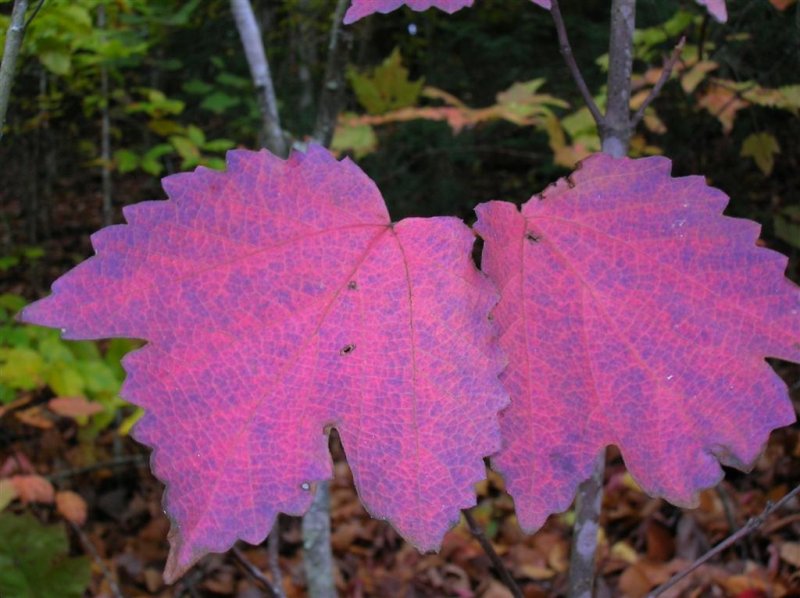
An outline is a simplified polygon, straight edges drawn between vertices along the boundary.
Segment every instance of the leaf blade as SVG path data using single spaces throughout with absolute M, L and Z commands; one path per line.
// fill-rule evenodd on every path
M 484 239 L 484 269 L 501 289 L 501 300 L 494 314 L 511 364 L 502 377 L 512 397 L 512 406 L 500 415 L 505 448 L 493 461 L 505 476 L 523 527 L 532 532 L 552 513 L 568 508 L 578 484 L 589 475 L 595 456 L 608 444 L 618 444 L 631 473 L 644 490 L 680 505 L 692 505 L 699 490 L 716 483 L 722 474 L 717 461 L 745 469 L 755 460 L 770 430 L 795 421 L 785 386 L 764 361 L 764 356 L 800 360 L 797 287 L 783 277 L 786 258 L 754 245 L 759 229 L 753 223 L 720 216 L 728 197 L 706 185 L 701 177 L 670 178 L 667 159 L 617 160 L 599 154 L 587 159 L 569 181 L 563 179 L 518 210 L 512 204 L 493 202 L 479 206 L 476 229 Z
M 124 358 L 128 377 L 120 395 L 146 410 L 132 435 L 153 448 L 153 472 L 167 484 L 164 505 L 173 523 L 165 578 L 173 581 L 206 552 L 227 550 L 238 538 L 257 544 L 265 538 L 278 512 L 300 515 L 309 507 L 314 483 L 333 475 L 325 431 L 330 425 L 338 428 L 362 499 L 369 511 L 392 522 L 405 537 L 426 551 L 435 548 L 462 508 L 475 503 L 473 484 L 484 477 L 483 457 L 500 448 L 496 415 L 508 400 L 496 376 L 502 367 L 488 315 L 498 296 L 471 261 L 472 231 L 456 218 L 410 219 L 393 225 L 376 185 L 348 159 L 338 163 L 325 149 L 314 146 L 284 162 L 265 152 L 230 151 L 228 173 L 200 170 L 164 179 L 169 201 L 143 203 L 124 209 L 128 225 L 110 227 L 92 236 L 97 255 L 55 282 L 53 295 L 25 308 L 22 319 L 62 328 L 69 338 L 128 336 L 147 339 L 148 345 Z

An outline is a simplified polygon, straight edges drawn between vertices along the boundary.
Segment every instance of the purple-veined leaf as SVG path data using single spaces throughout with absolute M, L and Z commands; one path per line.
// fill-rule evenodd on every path
M 497 376 L 504 364 L 487 314 L 498 298 L 491 284 L 472 263 L 473 232 L 457 218 L 408 219 L 393 225 L 376 185 L 348 159 L 338 163 L 325 149 L 314 146 L 283 161 L 266 152 L 230 151 L 226 174 L 202 168 L 163 180 L 170 200 L 137 204 L 123 210 L 128 224 L 108 227 L 91 238 L 97 254 L 55 282 L 52 295 L 24 309 L 23 320 L 63 329 L 65 338 L 137 337 L 149 343 L 123 361 L 128 377 L 121 395 L 146 410 L 133 436 L 153 448 L 153 472 L 167 484 L 164 506 L 172 521 L 171 546 L 165 577 L 172 581 L 208 551 L 226 551 L 238 538 L 257 544 L 266 537 L 278 512 L 300 515 L 309 507 L 315 482 L 333 475 L 324 428 L 338 428 L 363 503 L 374 516 L 390 520 L 402 535 L 423 550 L 437 549 L 444 533 L 475 500 L 473 485 L 485 476 L 482 457 L 500 449 L 497 413 L 508 401 Z
M 698 491 L 716 484 L 723 474 L 718 462 L 747 470 L 753 464 L 771 430 L 796 420 L 785 385 L 765 361 L 766 355 L 800 362 L 800 290 L 783 276 L 787 258 L 755 244 L 760 228 L 755 222 L 721 216 L 729 198 L 697 176 L 670 178 L 670 160 L 659 157 L 634 160 L 595 155 L 585 160 L 570 179 L 563 179 L 518 209 L 512 203 L 492 202 L 479 206 L 476 229 L 484 240 L 482 267 L 502 292 L 494 314 L 510 364 L 501 377 L 512 398 L 511 406 L 500 415 L 504 447 L 492 462 L 505 477 L 523 529 L 536 531 L 551 513 L 567 509 L 580 482 L 589 477 L 594 460 L 605 445 L 617 444 L 632 475 L 646 492 L 684 506 L 694 505 Z

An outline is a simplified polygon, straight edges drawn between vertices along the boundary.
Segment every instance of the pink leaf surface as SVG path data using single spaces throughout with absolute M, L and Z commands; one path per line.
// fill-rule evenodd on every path
M 726 22 L 728 17 L 727 13 L 726 0 L 697 0 L 698 4 L 705 6 L 711 15 L 718 21 L 722 23 Z
M 352 4 L 346 13 L 344 19 L 344 24 L 349 24 L 375 13 L 389 13 L 405 5 L 416 11 L 423 11 L 433 7 L 449 13 L 453 13 L 465 7 L 471 6 L 474 0 L 352 0 Z M 551 5 L 550 0 L 531 0 L 544 8 L 549 9 Z
M 539 528 L 549 514 L 567 509 L 580 482 L 589 477 L 595 457 L 605 445 L 618 444 L 629 470 L 645 491 L 680 505 L 695 505 L 697 491 L 717 484 L 723 474 L 718 462 L 746 469 L 753 463 L 772 429 L 794 422 L 795 416 L 783 382 L 763 359 L 766 355 L 800 362 L 800 291 L 783 276 L 787 260 L 783 255 L 754 245 L 760 229 L 754 222 L 721 216 L 728 198 L 699 177 L 670 178 L 671 161 L 660 157 L 632 160 L 596 155 L 585 160 L 569 181 L 563 179 L 518 209 L 508 202 L 489 202 L 478 207 L 476 229 L 484 239 L 483 269 L 502 291 L 494 314 L 510 364 L 501 377 L 513 400 L 500 417 L 504 448 L 493 460 L 515 500 L 519 522 L 529 532 Z
M 353 0 L 351 6 L 347 11 L 343 20 L 345 24 L 350 24 L 372 14 L 377 13 L 387 14 L 405 5 L 416 11 L 424 11 L 432 7 L 434 7 L 449 13 L 453 13 L 465 7 L 471 6 L 474 0 Z
M 154 449 L 153 472 L 166 483 L 165 508 L 173 522 L 166 578 L 172 581 L 208 551 L 225 551 L 239 538 L 258 544 L 268 533 L 278 512 L 301 515 L 312 501 L 313 482 L 333 475 L 324 428 L 338 428 L 362 500 L 373 516 L 389 519 L 407 539 L 425 551 L 437 548 L 444 533 L 475 500 L 473 484 L 484 478 L 482 457 L 500 449 L 497 413 L 509 401 L 497 377 L 504 364 L 488 314 L 498 297 L 491 284 L 472 264 L 473 233 L 456 218 L 410 219 L 391 225 L 383 199 L 372 181 L 348 159 L 338 163 L 325 149 L 314 146 L 283 161 L 266 152 L 230 151 L 226 174 L 205 169 L 164 179 L 169 201 L 146 202 L 124 209 L 128 224 L 108 227 L 91 238 L 97 254 L 55 282 L 52 295 L 26 308 L 23 320 L 64 329 L 64 338 L 138 337 L 150 343 L 123 361 L 128 374 L 122 396 L 147 410 L 133 435 Z
M 423 11 L 432 7 L 437 8 L 451 14 L 465 7 L 471 6 L 474 0 L 352 0 L 352 4 L 346 13 L 344 19 L 344 24 L 350 24 L 376 12 L 385 14 L 393 11 L 404 5 L 416 11 Z M 726 0 L 696 0 L 700 5 L 705 6 L 711 15 L 718 21 L 723 23 L 727 21 Z M 551 7 L 551 0 L 530 0 L 548 11 Z

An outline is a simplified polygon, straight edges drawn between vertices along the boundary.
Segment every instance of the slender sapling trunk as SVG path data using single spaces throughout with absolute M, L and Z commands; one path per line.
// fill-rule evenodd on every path
M 304 555 L 304 566 L 306 578 L 308 595 L 312 598 L 336 598 L 337 596 L 333 572 L 333 559 L 331 547 L 330 508 L 330 482 L 326 480 L 317 484 L 315 495 L 311 506 L 302 518 L 302 531 Z
M 328 480 L 317 483 L 316 494 L 309 510 L 303 517 L 302 523 L 303 543 L 305 557 L 304 562 L 309 594 L 312 598 L 333 598 L 337 596 L 333 572 L 334 566 L 331 544 L 330 511 L 330 492 Z M 316 122 L 313 134 L 314 140 L 326 147 L 331 144 L 343 98 L 344 80 L 344 72 L 352 42 L 351 34 L 342 31 L 341 22 L 350 0 L 338 0 L 334 14 L 327 51 L 326 66 L 317 108 Z
M 102 203 L 103 225 L 108 227 L 113 221 L 112 184 L 111 159 L 111 129 L 109 99 L 109 76 L 107 64 L 103 61 L 100 66 L 101 94 L 101 168 L 102 190 Z M 102 33 L 106 27 L 106 12 L 104 4 L 99 4 L 97 15 L 97 26 Z M 118 458 L 121 454 L 121 442 L 115 436 L 115 453 L 119 445 L 120 454 L 115 454 Z
M 17 59 L 23 40 L 26 22 L 25 17 L 28 7 L 28 0 L 15 0 L 12 11 L 11 20 L 6 35 L 5 43 L 0 70 L 0 140 L 2 140 L 3 130 L 15 72 Z
M 352 36 L 349 32 L 345 32 L 342 27 L 343 16 L 349 4 L 349 0 L 338 0 L 334 14 L 327 52 L 326 66 L 319 98 L 315 128 L 313 138 L 326 147 L 331 144 L 333 137 L 338 116 L 342 106 L 344 87 L 344 77 L 347 61 L 352 45 Z
M 280 156 L 286 156 L 288 151 L 287 145 L 280 122 L 276 96 L 268 62 L 261 35 L 250 0 L 230 0 L 231 8 L 242 43 L 255 88 L 262 118 L 262 124 L 265 146 L 273 153 Z
M 603 152 L 617 158 L 627 155 L 633 127 L 630 109 L 631 85 L 635 23 L 636 0 L 612 0 L 609 48 L 609 69 L 607 83 L 607 112 L 598 122 Z M 602 500 L 606 452 L 604 448 L 597 457 L 591 477 L 580 485 L 577 492 L 571 554 L 568 595 L 572 598 L 591 598 L 594 592 L 597 541 Z

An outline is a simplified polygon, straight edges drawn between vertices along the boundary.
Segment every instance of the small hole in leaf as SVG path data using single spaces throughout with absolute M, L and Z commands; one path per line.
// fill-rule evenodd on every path
M 539 241 L 540 238 L 530 232 L 526 232 L 525 237 L 528 240 L 535 243 Z
M 347 355 L 353 352 L 356 348 L 354 344 L 348 344 L 343 347 L 340 351 L 340 355 Z
M 310 484 L 308 483 L 302 483 L 301 485 L 301 489 L 305 491 L 309 491 L 310 489 Z
M 357 284 L 355 280 L 351 280 L 347 285 L 349 290 L 356 290 L 357 288 Z

